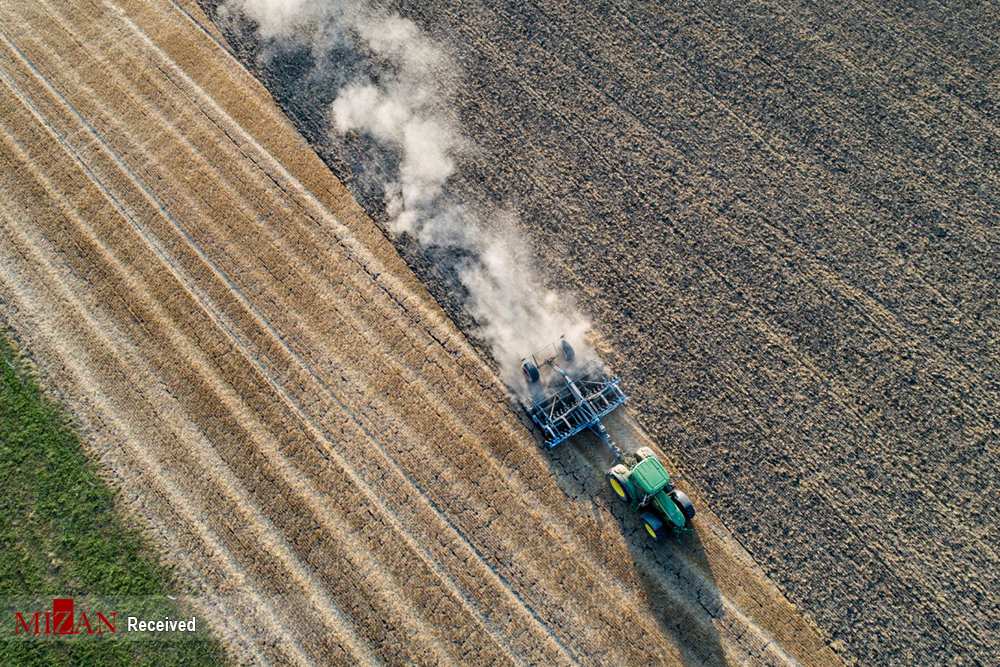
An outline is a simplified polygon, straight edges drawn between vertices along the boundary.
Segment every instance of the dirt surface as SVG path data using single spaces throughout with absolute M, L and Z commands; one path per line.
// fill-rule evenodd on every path
M 681 480 L 700 508 L 695 533 L 656 546 L 646 541 L 636 519 L 603 488 L 601 448 L 591 441 L 549 457 L 511 411 L 504 389 L 351 196 L 309 148 L 261 87 L 224 49 L 195 5 L 168 2 L 16 0 L 0 4 L 0 316 L 80 421 L 88 446 L 121 494 L 121 503 L 146 527 L 169 561 L 203 592 L 191 600 L 241 663 L 359 664 L 836 664 L 840 660 L 816 631 L 774 587 L 709 509 L 704 495 Z M 614 427 L 621 437 L 643 442 L 642 433 L 625 419 Z
M 609 357 L 633 395 L 637 415 L 783 591 L 862 664 L 994 663 L 1000 652 L 1000 535 L 997 528 L 1000 430 L 1000 311 L 1000 200 L 999 11 L 992 3 L 634 2 L 567 3 L 557 0 L 451 3 L 431 1 L 393 3 L 450 50 L 466 74 L 454 102 L 480 154 L 470 157 L 452 186 L 466 200 L 513 201 L 555 284 L 578 294 L 609 345 Z M 227 36 L 236 54 L 257 71 L 297 126 L 377 218 L 382 201 L 360 172 L 366 146 L 360 138 L 330 139 L 324 105 L 337 89 L 315 76 L 309 53 L 290 53 L 262 61 L 252 31 L 231 24 Z M 447 286 L 419 254 L 400 248 L 439 301 L 453 310 Z

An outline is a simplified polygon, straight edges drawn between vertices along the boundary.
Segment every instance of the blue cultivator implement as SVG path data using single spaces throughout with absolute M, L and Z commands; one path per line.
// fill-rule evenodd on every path
M 617 462 L 622 456 L 621 451 L 612 441 L 601 420 L 626 402 L 628 398 L 619 386 L 619 379 L 607 375 L 599 363 L 578 363 L 573 347 L 563 338 L 558 344 L 540 355 L 536 353 L 522 361 L 522 368 L 531 393 L 531 404 L 522 404 L 532 420 L 544 433 L 544 443 L 547 448 L 553 448 L 582 431 L 589 429 L 608 447 Z

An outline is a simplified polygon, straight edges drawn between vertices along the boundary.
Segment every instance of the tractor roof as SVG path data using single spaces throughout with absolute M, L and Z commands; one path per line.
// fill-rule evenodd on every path
M 641 490 L 645 495 L 655 494 L 670 483 L 670 476 L 660 462 L 656 457 L 651 456 L 638 463 L 633 469 L 630 475 L 630 480 L 634 482 Z

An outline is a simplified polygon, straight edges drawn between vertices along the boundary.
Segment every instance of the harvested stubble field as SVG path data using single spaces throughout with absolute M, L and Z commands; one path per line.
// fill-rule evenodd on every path
M 527 238 L 540 250 L 553 282 L 579 295 L 610 347 L 609 358 L 631 389 L 640 420 L 783 591 L 862 664 L 994 663 L 1000 652 L 1000 463 L 1000 310 L 1000 111 L 1000 24 L 995 3 L 815 2 L 565 2 L 557 0 L 452 3 L 433 1 L 391 3 L 450 49 L 466 75 L 454 101 L 477 147 L 452 186 L 466 200 L 517 201 Z M 263 59 L 251 28 L 222 23 L 237 54 L 258 73 L 300 130 L 378 220 L 382 194 L 351 178 L 365 160 L 363 139 L 330 139 L 322 98 L 327 82 L 315 79 L 308 52 Z M 400 248 L 434 295 L 461 322 L 435 269 L 416 252 Z
M 137 0 L 80 1 L 10 0 L 0 5 L 0 316 L 80 422 L 86 445 L 167 560 L 201 593 L 189 601 L 222 638 L 236 661 L 312 664 L 836 664 L 839 659 L 817 632 L 774 587 L 691 487 L 700 510 L 696 534 L 655 548 L 646 542 L 635 518 L 603 492 L 593 443 L 549 459 L 510 409 L 505 390 L 400 258 L 392 245 L 287 121 L 262 86 L 228 54 L 213 27 L 195 5 Z M 643 438 L 626 420 L 617 431 Z

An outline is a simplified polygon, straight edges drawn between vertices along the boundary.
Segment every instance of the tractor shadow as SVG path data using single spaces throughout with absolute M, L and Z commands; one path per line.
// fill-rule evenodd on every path
M 639 519 L 627 506 L 621 505 L 622 513 L 615 512 L 633 558 L 636 575 L 643 588 L 649 609 L 665 635 L 673 639 L 682 651 L 682 659 L 685 665 L 728 665 L 721 636 L 715 624 L 724 613 L 711 568 L 696 529 L 689 532 L 671 532 L 655 542 L 648 537 Z
M 707 554 L 698 535 L 697 516 L 694 531 L 669 533 L 656 543 L 648 537 L 636 512 L 618 500 L 606 483 L 603 472 L 612 464 L 611 456 L 597 438 L 586 433 L 548 453 L 545 459 L 558 486 L 582 512 L 588 512 L 600 526 L 616 522 L 627 546 L 634 566 L 635 579 L 641 587 L 641 595 L 651 614 L 656 620 L 665 642 L 677 647 L 684 665 L 727 665 L 722 639 L 713 621 L 718 622 L 725 614 Z M 623 585 L 634 587 L 634 582 L 625 581 Z

